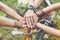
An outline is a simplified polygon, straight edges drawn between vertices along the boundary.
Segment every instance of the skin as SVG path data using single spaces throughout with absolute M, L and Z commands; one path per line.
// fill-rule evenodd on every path
M 5 11 L 5 14 L 9 15 L 17 19 L 18 20 L 23 20 L 23 18 L 19 15 L 18 14 L 17 12 L 16 12 L 12 9 L 6 5 L 4 3 L 0 2 L 0 11 L 1 9 L 4 13 Z
M 14 27 L 14 21 L 10 19 L 2 17 L 0 17 L 0 26 L 7 26 L 11 27 L 9 26 Z
M 34 3 L 36 8 L 44 1 L 42 0 L 35 0 Z
M 23 22 L 22 20 L 25 20 L 12 9 L 10 8 L 9 7 L 1 2 L 0 2 L 0 10 L 1 10 L 7 14 L 15 18 L 20 21 L 20 20 Z M 31 19 L 30 18 L 32 18 L 32 16 L 31 17 L 29 17 L 29 19 L 28 19 L 28 17 L 26 16 L 27 14 L 30 11 L 29 15 L 32 12 L 32 14 L 36 15 L 36 14 L 34 14 L 34 12 L 32 10 L 29 10 L 26 12 L 25 17 L 26 17 L 26 21 Z M 33 0 L 30 0 L 29 3 L 33 3 L 34 4 Z M 31 22 L 29 24 L 31 26 Z M 32 21 L 33 22 L 33 21 Z M 27 22 L 28 23 L 28 22 Z M 28 24 L 27 25 L 28 25 Z
M 52 35 L 54 35 L 58 37 L 60 37 L 60 30 L 55 29 L 44 25 L 38 22 L 37 21 L 36 26 L 39 28 Z M 43 9 L 41 9 L 45 12 L 44 13 L 48 13 L 53 11 L 58 10 L 60 9 L 60 3 L 55 3 L 57 4 L 54 4 Z M 41 15 L 43 13 L 41 11 L 38 11 L 38 15 Z
M 32 29 L 32 25 L 33 27 L 35 26 L 31 24 L 33 23 L 33 19 L 35 23 L 36 21 L 37 23 L 38 17 L 34 12 L 33 10 L 28 10 L 25 14 L 24 16 L 26 20 L 27 24 L 29 28 L 31 27 Z M 42 1 L 43 0 L 30 0 L 29 3 L 28 7 L 30 5 L 32 5 L 37 8 Z M 38 5 L 37 6 L 37 4 L 38 4 Z
M 0 10 L 1 10 L 6 13 L 5 14 L 7 14 L 17 19 L 17 20 L 19 20 L 19 22 L 17 21 L 17 22 L 15 22 L 15 20 L 11 20 L 7 18 L 4 18 L 4 17 L 0 17 L 0 24 L 1 26 L 9 26 L 9 27 L 14 27 L 15 24 L 14 23 L 16 23 L 16 26 L 20 25 L 19 26 L 22 26 L 23 27 L 25 22 L 24 20 L 24 18 L 17 14 L 17 12 L 14 11 L 15 11 L 6 5 L 4 3 L 0 2 Z M 20 23 L 19 23 L 20 22 Z M 19 24 L 18 23 L 19 23 Z
M 32 23 L 37 21 L 38 19 L 37 15 L 32 11 L 34 10 L 28 10 L 25 14 L 24 16 L 26 20 L 28 28 L 32 27 L 30 28 L 32 28 L 33 24 L 32 26 Z M 34 22 L 33 19 L 32 18 L 34 18 Z
M 60 37 L 60 30 L 55 29 L 48 26 L 46 26 L 40 23 L 36 23 L 36 26 L 41 29 L 45 31 L 45 32 L 55 36 Z
M 50 34 L 53 35 L 60 37 L 60 30 L 55 29 L 44 25 L 38 22 L 37 24 L 36 22 L 36 26 L 41 29 Z M 55 3 L 57 4 L 54 4 L 43 9 L 42 9 L 42 11 L 41 11 L 41 10 L 37 12 L 36 13 L 39 17 L 42 13 L 42 12 L 43 10 L 44 13 L 49 13 L 53 11 L 58 10 L 60 9 L 60 3 Z M 34 16 L 32 14 L 27 17 L 29 17 L 30 16 Z M 27 13 L 31 14 L 28 12 L 27 12 Z M 32 17 L 32 18 L 33 19 L 35 18 Z M 30 12 L 32 12 L 31 10 Z M 26 15 L 27 15 L 27 14 L 26 13 Z M 27 19 L 28 19 L 29 18 L 27 18 Z M 35 22 L 34 21 L 34 23 L 35 23 Z M 29 24 L 28 23 L 28 25 L 29 25 Z M 31 18 L 30 18 L 30 19 L 31 19 Z
M 58 30 L 50 27 L 48 27 L 38 22 L 38 23 L 36 23 L 36 26 L 41 29 L 50 34 L 53 35 L 60 37 L 60 30 Z M 20 22 L 17 21 L 14 21 L 10 19 L 4 18 L 3 17 L 0 17 L 0 24 L 1 26 L 9 26 L 10 27 L 11 26 L 11 27 L 14 27 L 14 22 L 16 22 L 17 23 L 17 26 L 21 26 L 22 25 L 21 23 L 23 22 L 20 23 Z M 21 17 L 18 16 L 17 18 L 16 15 L 12 15 L 13 13 L 17 13 L 14 11 L 12 9 L 10 10 L 10 8 L 6 6 L 6 5 L 4 6 L 4 4 L 0 2 L 0 8 L 2 11 L 9 15 L 13 17 L 13 16 L 16 17 L 16 19 L 20 20 Z M 54 10 L 59 10 L 60 9 L 60 3 L 57 3 L 50 6 L 49 7 L 42 9 L 44 11 L 44 13 L 48 13 L 54 11 Z M 28 23 L 27 23 L 29 27 L 31 27 L 31 22 L 30 22 L 32 18 L 34 19 L 33 16 L 30 15 L 28 16 L 26 16 L 28 13 L 31 14 L 32 11 L 32 15 L 34 15 L 34 13 L 33 10 L 28 10 L 25 15 L 26 18 L 26 21 L 28 21 Z M 36 12 L 37 15 L 40 16 L 42 13 L 41 11 Z M 12 10 L 12 14 L 10 14 L 11 12 L 10 12 Z M 33 21 L 36 22 L 34 20 L 32 21 L 33 22 Z M 30 17 L 30 19 L 28 19 Z M 6 7 L 6 8 L 5 7 Z M 8 11 L 8 12 L 7 12 Z M 9 12 L 9 13 L 8 13 Z M 28 20 L 27 19 L 28 19 Z M 28 23 L 29 23 L 29 24 Z M 20 25 L 19 25 L 20 24 Z
M 41 10 L 46 14 L 47 13 L 53 12 L 51 11 L 59 10 L 60 8 L 60 3 L 56 3 L 56 4 L 51 5 Z M 39 17 L 42 13 L 40 9 L 37 13 L 36 11 L 36 13 Z
M 12 27 L 12 28 L 16 27 L 16 28 L 20 27 L 24 27 L 27 26 L 23 23 L 16 20 L 8 19 L 10 18 L 0 17 L 0 26 Z

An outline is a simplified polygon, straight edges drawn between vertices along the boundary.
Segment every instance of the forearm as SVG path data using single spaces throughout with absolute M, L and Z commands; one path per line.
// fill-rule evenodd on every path
M 0 17 L 0 26 L 5 26 L 10 27 L 14 27 L 14 21 L 10 19 L 2 17 Z
M 60 30 L 57 30 L 53 28 L 49 27 L 39 23 L 37 23 L 36 26 L 41 29 L 50 34 L 53 35 L 60 37 Z
M 60 9 L 60 3 L 56 3 L 56 4 L 51 5 L 43 9 L 42 8 L 42 12 L 41 10 L 35 13 L 39 16 L 43 13 L 46 13 L 44 14 L 49 13 L 53 11 L 58 10 Z
M 49 13 L 53 11 L 58 10 L 60 9 L 60 3 L 55 3 L 57 4 L 54 4 L 43 9 L 41 9 L 45 12 L 43 13 Z
M 32 5 L 34 6 L 34 0 L 29 0 L 29 5 L 27 6 Z
M 29 3 L 29 5 L 32 5 L 37 8 L 43 1 L 44 0 L 30 0 Z
M 6 5 L 1 2 L 0 3 L 0 10 L 1 10 L 7 14 L 19 20 L 20 19 L 22 19 L 22 17 L 16 13 L 13 9 L 10 8 Z
M 44 1 L 42 0 L 35 0 L 34 3 L 36 8 Z

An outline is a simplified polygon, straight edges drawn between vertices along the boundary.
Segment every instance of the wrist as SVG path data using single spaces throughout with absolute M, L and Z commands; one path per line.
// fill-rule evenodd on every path
M 33 5 L 29 5 L 28 9 L 31 10 L 33 10 L 35 13 L 36 9 Z
M 44 25 L 38 22 L 37 21 L 36 26 L 40 29 L 41 29 L 45 26 Z
M 33 10 L 29 10 L 31 9 L 27 10 L 33 12 Z
M 35 26 L 38 28 L 40 28 L 39 23 L 38 21 Z
M 33 3 L 29 3 L 28 6 L 29 7 L 31 5 L 35 6 L 34 5 Z
M 30 0 L 28 6 L 31 5 L 35 6 L 34 5 L 34 0 Z
M 17 20 L 15 20 L 14 23 L 14 28 L 19 28 L 20 30 L 20 25 L 19 25 Z
M 39 18 L 42 14 L 43 16 L 45 13 L 43 10 L 39 10 L 41 11 L 36 12 L 36 14 Z

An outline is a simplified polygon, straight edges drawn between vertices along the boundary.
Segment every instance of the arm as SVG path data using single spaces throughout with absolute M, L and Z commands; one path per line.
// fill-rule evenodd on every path
M 55 29 L 44 25 L 40 23 L 37 23 L 36 26 L 41 29 L 50 34 L 53 35 L 60 37 L 60 30 Z
M 33 20 L 34 20 L 34 22 L 37 22 L 38 18 L 37 15 L 34 13 L 33 9 L 32 10 L 29 9 L 25 14 L 24 16 L 25 17 L 28 27 L 32 27 L 33 25 L 31 23 L 33 23 Z M 37 0 L 34 1 L 34 0 L 29 0 L 29 5 L 28 6 L 32 5 L 32 6 L 36 7 L 37 6 L 38 7 L 38 5 L 37 5 L 39 3 L 40 4 L 41 1 L 43 0 L 40 1 L 40 0 L 37 1 Z M 36 2 L 37 2 L 37 3 Z M 36 4 L 36 5 L 35 5 Z M 30 7 L 31 8 L 31 7 Z M 33 17 L 33 18 L 32 18 Z
M 44 13 L 49 13 L 53 11 L 58 10 L 60 9 L 60 3 L 56 3 L 56 4 L 51 5 L 43 9 L 42 10 Z M 41 9 L 40 12 L 39 10 L 36 14 L 39 16 L 42 14 Z
M 17 19 L 18 20 L 22 19 L 23 18 L 19 15 L 12 9 L 6 5 L 1 2 L 0 3 L 0 10 L 1 10 L 7 14 Z
M 16 28 L 24 26 L 24 25 L 20 20 L 20 22 L 16 20 L 12 20 L 7 18 L 1 17 L 0 18 L 0 26 L 4 26 L 11 27 L 18 27 Z
M 43 13 L 48 13 L 56 10 L 60 10 L 60 3 L 55 3 L 57 4 L 54 4 L 43 9 L 41 9 L 45 12 Z
M 27 6 L 32 5 L 34 6 L 34 0 L 29 0 L 29 5 Z
M 42 0 L 35 0 L 34 3 L 36 8 L 44 1 Z
M 37 8 L 43 1 L 44 0 L 29 0 L 29 5 L 32 5 Z
M 2 17 L 0 17 L 0 26 L 5 26 L 14 27 L 14 21 L 13 20 Z
M 53 35 L 60 37 L 60 30 L 55 29 L 44 25 L 40 23 L 36 23 L 36 26 L 41 29 L 50 34 Z M 57 4 L 54 4 L 46 8 L 42 9 L 44 13 L 48 13 L 54 11 L 55 10 L 59 10 L 60 8 L 60 3 L 55 3 Z M 42 14 L 42 12 L 39 12 L 38 16 Z

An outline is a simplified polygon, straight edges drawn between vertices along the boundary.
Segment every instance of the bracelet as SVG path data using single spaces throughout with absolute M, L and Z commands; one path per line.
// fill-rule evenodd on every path
M 14 28 L 16 28 L 20 29 L 22 27 L 19 27 L 17 23 L 19 21 L 15 20 L 14 24 Z
M 40 11 L 37 15 L 37 13 L 35 14 L 39 17 L 45 15 L 45 12 L 42 10 L 40 10 Z M 40 15 L 40 13 L 41 13 L 41 14 Z
M 33 5 L 29 5 L 29 8 L 30 10 L 34 10 L 35 8 Z
M 29 8 L 27 9 L 33 10 L 36 14 L 36 9 L 33 5 L 29 5 Z
M 42 16 L 46 15 L 44 14 L 46 13 L 42 10 L 40 10 L 38 14 L 37 12 L 36 14 L 38 17 L 39 18 L 38 21 L 41 20 Z

